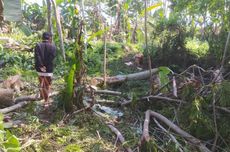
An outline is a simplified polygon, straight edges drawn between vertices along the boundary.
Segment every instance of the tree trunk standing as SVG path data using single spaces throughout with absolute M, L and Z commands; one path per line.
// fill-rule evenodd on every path
M 81 0 L 81 8 L 82 16 L 83 26 L 84 40 L 84 50 L 87 55 L 87 31 L 85 21 L 85 14 L 84 13 L 85 9 L 84 4 L 84 0 Z
M 4 7 L 3 0 L 0 0 L 0 24 L 4 19 L 3 12 L 4 8 L 3 5 Z
M 56 20 L 56 24 L 58 31 L 58 33 L 60 41 L 60 46 L 61 48 L 64 61 L 66 61 L 65 53 L 64 46 L 63 38 L 61 24 L 60 19 L 60 15 L 57 9 L 56 3 L 55 0 L 51 0 L 51 1 L 53 5 L 54 12 Z
M 107 36 L 106 32 L 107 31 L 105 31 L 104 35 L 104 87 L 106 87 L 106 69 L 107 69 L 106 65 L 107 67 L 106 62 L 107 62 L 106 58 L 107 54 L 107 52 L 106 48 L 107 50 L 106 45 L 106 34 Z M 105 22 L 104 29 L 104 30 L 106 30 L 106 23 Z
M 48 28 L 48 32 L 53 33 L 52 22 L 51 13 L 52 11 L 51 4 L 50 0 L 46 0 L 47 4 L 47 14 Z
M 121 17 L 121 6 L 120 2 L 121 4 L 120 0 L 117 0 L 117 5 L 116 20 L 115 25 L 114 34 L 117 35 L 120 33 L 120 29 Z
M 230 32 L 229 30 L 228 35 L 226 42 L 224 51 L 221 63 L 220 72 L 222 73 L 223 72 L 224 64 L 227 52 L 230 39 Z
M 135 25 L 132 33 L 131 40 L 132 43 L 136 43 L 137 39 L 136 37 L 137 35 L 137 23 L 138 25 L 137 21 L 137 17 L 136 16 Z
M 83 27 L 84 25 L 83 21 L 81 21 L 79 26 L 78 33 L 76 39 L 76 50 L 75 54 L 76 60 L 76 64 L 75 81 L 76 82 L 75 85 L 74 92 L 75 94 L 73 103 L 80 109 L 84 107 L 83 102 L 84 87 L 83 87 L 82 83 L 82 79 L 85 73 L 85 69 L 83 59 L 83 41 L 82 43 Z
M 150 75 L 150 91 L 149 89 L 150 94 L 153 92 L 152 87 L 153 89 L 152 84 L 153 86 L 152 81 L 152 73 L 151 68 L 152 70 L 151 66 L 151 62 L 150 53 L 148 47 L 147 31 L 147 0 L 145 0 L 145 45 L 148 56 L 148 64 Z

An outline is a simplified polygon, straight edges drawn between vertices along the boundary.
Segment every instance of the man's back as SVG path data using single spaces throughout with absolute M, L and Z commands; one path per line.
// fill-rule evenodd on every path
M 53 61 L 56 55 L 56 47 L 52 44 L 48 42 L 45 41 L 45 42 L 38 43 L 35 48 L 35 67 L 38 72 L 42 72 L 40 68 L 40 67 L 45 66 L 46 68 L 46 73 L 52 73 L 53 71 Z

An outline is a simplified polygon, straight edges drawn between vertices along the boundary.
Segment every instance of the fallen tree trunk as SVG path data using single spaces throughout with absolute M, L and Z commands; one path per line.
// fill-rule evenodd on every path
M 29 96 L 19 97 L 14 100 L 16 104 L 12 106 L 6 108 L 0 109 L 0 113 L 4 113 L 2 114 L 8 113 L 15 110 L 20 108 L 26 105 L 32 101 L 38 101 L 43 99 L 39 97 L 36 96 L 38 95 L 33 95 Z M 58 94 L 58 92 L 54 92 L 49 96 L 52 96 Z
M 119 83 L 126 81 L 133 80 L 141 80 L 146 79 L 150 77 L 150 70 L 146 70 L 148 71 L 144 71 L 142 72 L 136 73 L 125 75 L 119 75 L 111 77 L 107 77 L 106 79 L 106 83 L 108 84 Z M 151 68 L 151 72 L 152 74 L 158 72 L 158 69 L 156 68 L 152 69 Z M 103 82 L 103 78 L 95 78 L 98 80 L 102 82 Z
M 24 101 L 38 101 L 43 99 L 40 97 L 38 97 L 38 94 L 36 95 L 24 96 L 15 98 L 15 103 L 18 103 Z M 53 92 L 49 95 L 51 97 L 58 94 L 60 92 L 55 92 L 57 91 Z
M 141 140 L 141 144 L 142 143 L 146 141 L 147 142 L 150 140 L 149 129 L 150 116 L 152 116 L 157 119 L 161 121 L 182 137 L 186 139 L 190 143 L 194 146 L 198 148 L 201 152 L 211 152 L 200 140 L 194 137 L 177 126 L 165 117 L 162 115 L 153 111 L 149 110 L 147 110 L 145 114 L 145 119 L 143 128 L 143 132 Z
M 14 104 L 14 98 L 13 100 L 14 96 L 14 91 L 11 89 L 1 89 L 0 87 L 0 104 L 1 106 L 0 107 L 5 107 L 10 106 Z
M 118 129 L 113 126 L 114 125 L 109 124 L 107 125 L 117 136 L 117 137 L 122 144 L 123 146 L 125 142 L 125 140 L 123 136 Z M 125 148 L 127 152 L 134 152 L 128 147 L 123 147 Z
M 32 96 L 27 96 L 19 97 L 15 99 L 15 103 L 17 103 L 25 101 L 32 101 L 41 100 L 41 98 L 36 96 L 37 95 L 30 95 Z
M 24 106 L 30 102 L 31 101 L 25 101 L 18 103 L 12 106 L 2 109 L 0 109 L 0 113 L 4 114 L 7 113 L 8 113 L 15 110 L 20 108 Z

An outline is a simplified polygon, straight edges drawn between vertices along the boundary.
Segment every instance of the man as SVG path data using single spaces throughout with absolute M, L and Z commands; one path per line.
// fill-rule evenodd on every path
M 51 79 L 53 75 L 53 61 L 56 55 L 56 49 L 55 45 L 52 44 L 52 37 L 51 33 L 47 32 L 44 32 L 42 36 L 42 42 L 37 44 L 35 48 L 35 68 L 38 73 L 39 79 L 40 93 L 40 97 L 45 100 L 45 107 L 48 107 L 49 105 L 49 96 L 51 83 Z

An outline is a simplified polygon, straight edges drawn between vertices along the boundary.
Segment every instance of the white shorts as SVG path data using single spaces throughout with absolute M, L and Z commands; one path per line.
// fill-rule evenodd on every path
M 52 77 L 53 75 L 53 73 L 46 73 L 38 72 L 38 75 L 41 76 L 47 76 Z

